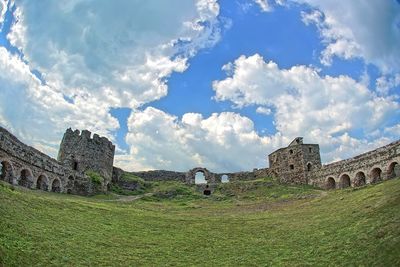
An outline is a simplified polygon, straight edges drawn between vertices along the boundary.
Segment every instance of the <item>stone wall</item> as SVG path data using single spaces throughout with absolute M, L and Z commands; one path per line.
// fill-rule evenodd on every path
M 105 187 L 112 179 L 115 147 L 106 137 L 100 137 L 95 133 L 91 139 L 91 131 L 83 130 L 80 134 L 79 130 L 72 131 L 70 127 L 65 133 L 61 142 L 57 160 L 62 163 L 65 167 L 73 169 L 82 174 L 89 170 L 97 172 L 103 177 L 105 178 L 104 185 Z
M 124 173 L 128 173 L 134 175 L 143 179 L 146 181 L 178 181 L 185 182 L 186 174 L 187 173 L 181 172 L 170 171 L 164 170 L 154 170 L 148 171 L 130 172 L 126 172 L 120 168 L 114 167 L 113 172 L 112 180 L 115 184 L 116 183 L 120 181 L 122 176 Z
M 92 186 L 88 178 L 73 170 L 66 168 L 57 161 L 32 147 L 25 145 L 5 129 L 0 126 L 0 160 L 1 166 L 0 173 L 0 179 L 15 185 L 20 185 L 28 188 L 46 190 L 56 192 L 60 192 L 82 194 L 90 194 L 93 190 Z
M 319 169 L 312 171 L 309 175 L 309 184 L 328 189 L 333 188 L 344 188 L 350 186 L 359 186 L 364 184 L 373 183 L 383 180 L 400 176 L 400 140 L 387 145 L 352 158 L 324 165 Z
M 321 163 L 319 145 L 315 144 L 303 144 L 303 138 L 299 137 L 294 140 L 291 143 L 288 147 L 281 148 L 272 153 L 268 156 L 270 169 L 273 174 L 279 178 L 282 183 L 295 184 L 308 184 L 309 172 L 321 168 Z

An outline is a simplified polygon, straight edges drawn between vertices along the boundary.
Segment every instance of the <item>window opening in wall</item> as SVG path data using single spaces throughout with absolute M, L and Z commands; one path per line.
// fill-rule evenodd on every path
M 291 171 L 292 170 L 294 169 L 294 165 L 292 163 L 290 166 Z
M 309 163 L 307 165 L 307 171 L 311 171 L 312 167 L 312 165 L 313 164 Z
M 199 171 L 200 172 L 196 172 L 195 177 L 195 184 L 207 184 L 207 181 L 206 181 L 204 173 Z
M 312 149 L 313 148 L 309 147 L 309 153 L 312 153 Z
M 293 150 L 289 150 L 289 153 L 292 154 L 293 154 Z
M 73 163 L 73 170 L 78 170 L 78 163 L 79 162 L 75 161 Z
M 223 183 L 228 183 L 229 181 L 229 176 L 225 174 L 223 176 L 222 174 L 221 181 Z

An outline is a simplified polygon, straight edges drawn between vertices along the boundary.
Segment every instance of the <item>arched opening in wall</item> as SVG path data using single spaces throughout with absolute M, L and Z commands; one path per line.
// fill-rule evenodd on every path
M 290 154 L 293 154 L 293 150 L 291 148 L 289 151 Z
M 355 187 L 362 186 L 366 184 L 366 177 L 364 173 L 364 172 L 361 171 L 357 173 L 354 180 L 354 185 Z
M 61 191 L 61 184 L 59 179 L 54 179 L 51 186 L 51 191 L 53 192 L 60 193 Z
M 350 187 L 351 183 L 350 182 L 350 177 L 346 174 L 344 174 L 340 177 L 339 182 L 339 187 L 343 189 L 349 187 Z
M 378 182 L 382 180 L 381 177 L 382 170 L 379 168 L 375 168 L 371 171 L 370 175 L 371 179 L 370 183 L 373 184 Z
M 72 194 L 72 190 L 71 189 L 67 189 L 67 194 Z
M 107 187 L 106 185 L 107 189 L 107 191 L 111 191 L 112 188 L 111 183 L 107 183 Z
M 307 171 L 311 171 L 312 169 L 312 165 L 313 164 L 309 163 L 307 165 Z
M 44 175 L 40 175 L 37 180 L 36 187 L 36 189 L 47 191 L 48 189 L 48 180 L 46 176 Z
M 395 178 L 400 177 L 400 164 L 399 164 L 396 162 L 392 162 L 389 166 L 387 175 L 388 179 L 392 179 Z
M 333 177 L 329 177 L 327 180 L 326 184 L 326 188 L 329 189 L 335 189 L 336 187 L 336 183 Z
M 196 171 L 195 178 L 195 184 L 207 184 L 207 181 L 206 181 L 204 173 L 200 171 L 198 171 L 197 173 Z
M 6 161 L 2 161 L 1 163 L 0 174 L 0 179 L 10 183 L 14 182 L 13 181 L 14 174 L 13 172 L 13 168 L 10 162 Z
M 225 174 L 221 176 L 221 182 L 224 183 L 228 183 L 229 181 L 229 176 Z
M 24 170 L 21 170 L 20 176 L 18 180 L 18 185 L 29 188 L 31 188 L 33 184 L 33 177 L 31 171 L 27 169 L 22 169 Z

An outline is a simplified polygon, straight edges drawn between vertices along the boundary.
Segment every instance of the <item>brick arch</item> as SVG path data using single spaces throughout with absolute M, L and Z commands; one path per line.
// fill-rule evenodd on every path
M 52 180 L 50 184 L 50 188 L 51 192 L 55 192 L 59 193 L 62 192 L 61 180 L 59 178 L 56 178 L 52 179 Z
M 2 180 L 12 184 L 14 184 L 16 183 L 15 179 L 16 179 L 13 165 L 11 160 L 3 158 L 0 160 L 1 167 L 0 165 L 1 171 L 0 180 Z
M 18 175 L 17 181 L 18 185 L 29 188 L 32 188 L 34 184 L 34 178 L 33 173 L 30 168 L 23 166 L 25 167 L 20 168 Z
M 48 175 L 41 173 L 37 178 L 35 182 L 35 187 L 40 190 L 47 191 L 49 186 L 49 180 L 47 176 Z
M 345 173 L 344 173 L 339 176 L 340 177 L 339 180 L 339 188 L 343 189 L 351 186 L 351 180 L 349 174 Z

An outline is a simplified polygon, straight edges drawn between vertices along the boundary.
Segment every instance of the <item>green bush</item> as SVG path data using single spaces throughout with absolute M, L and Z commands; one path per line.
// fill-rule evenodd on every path
M 98 173 L 94 171 L 90 170 L 86 171 L 85 173 L 91 180 L 93 184 L 97 185 L 101 185 L 104 180 L 104 178 Z

